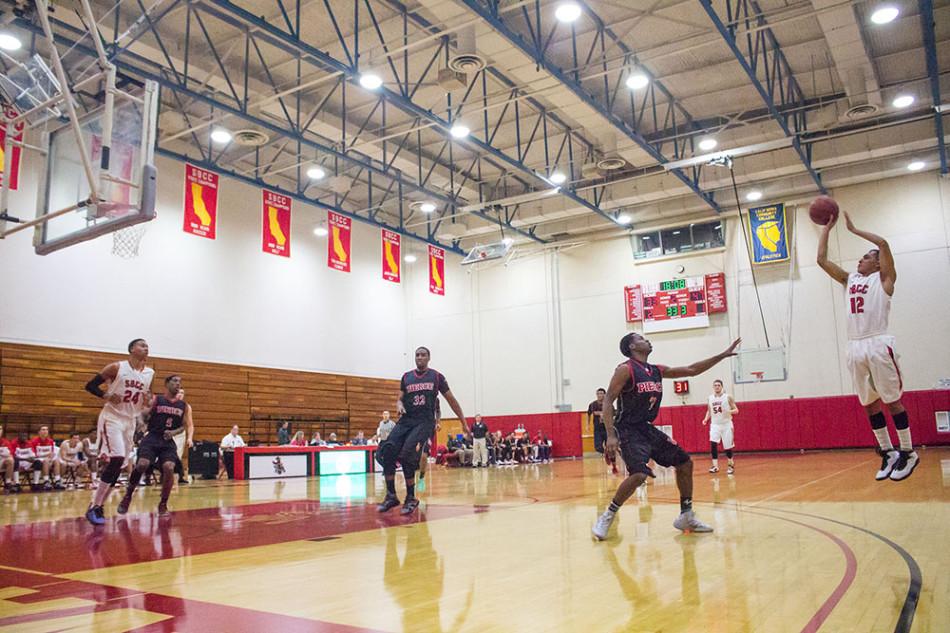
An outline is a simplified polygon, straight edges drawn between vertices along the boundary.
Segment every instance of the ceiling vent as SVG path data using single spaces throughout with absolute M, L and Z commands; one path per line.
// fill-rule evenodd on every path
M 613 172 L 624 168 L 627 164 L 623 158 L 616 154 L 604 156 L 604 157 L 597 161 L 597 169 L 601 172 Z
M 249 147 L 259 147 L 265 145 L 270 139 L 267 135 L 259 131 L 251 129 L 246 129 L 242 130 L 239 130 L 233 133 L 233 140 L 237 145 Z
M 455 72 L 469 75 L 474 74 L 484 69 L 486 65 L 486 60 L 477 53 L 474 27 L 467 27 L 458 32 L 456 38 L 456 49 L 452 52 L 448 62 L 448 67 Z
M 596 162 L 597 170 L 603 175 L 620 170 L 626 167 L 627 163 L 625 159 L 621 157 L 617 151 L 617 144 L 616 135 L 611 132 L 601 132 L 598 136 L 603 154 Z

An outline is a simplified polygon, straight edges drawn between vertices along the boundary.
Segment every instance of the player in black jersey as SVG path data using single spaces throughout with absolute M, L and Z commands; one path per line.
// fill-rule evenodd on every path
M 685 532 L 712 532 L 712 528 L 696 518 L 692 510 L 693 466 L 690 456 L 670 438 L 652 424 L 658 413 L 662 397 L 662 379 L 694 376 L 703 373 L 725 358 L 735 355 L 734 351 L 742 339 L 737 339 L 724 352 L 684 367 L 670 367 L 650 364 L 647 360 L 653 349 L 652 344 L 640 334 L 631 331 L 620 340 L 620 350 L 629 360 L 617 367 L 610 382 L 603 408 L 603 420 L 607 430 L 605 452 L 615 453 L 619 449 L 629 474 L 619 486 L 609 507 L 598 519 L 592 531 L 597 540 L 604 540 L 618 509 L 649 476 L 654 476 L 647 463 L 651 459 L 662 466 L 674 466 L 680 495 L 680 515 L 674 522 L 674 527 Z M 619 409 L 615 415 L 615 404 L 619 399 Z
M 401 513 L 405 515 L 411 514 L 420 504 L 415 497 L 415 474 L 427 442 L 435 431 L 438 397 L 441 393 L 460 421 L 464 430 L 468 433 L 468 425 L 463 412 L 442 374 L 429 367 L 430 353 L 426 347 L 418 347 L 415 352 L 416 369 L 405 373 L 401 378 L 400 394 L 397 404 L 397 411 L 401 416 L 386 442 L 379 446 L 388 495 L 378 507 L 379 512 L 385 512 L 400 504 L 395 488 L 395 470 L 397 461 L 401 464 L 406 482 L 407 493 Z
M 147 433 L 138 446 L 137 463 L 129 478 L 126 492 L 117 509 L 118 514 L 127 514 L 134 491 L 142 476 L 154 462 L 160 464 L 162 472 L 162 489 L 158 512 L 159 516 L 165 516 L 169 514 L 167 503 L 175 478 L 175 469 L 179 462 L 176 443 L 174 437 L 185 432 L 192 424 L 191 418 L 192 412 L 191 407 L 180 397 L 181 385 L 181 378 L 175 374 L 165 379 L 166 394 L 157 396 L 153 400 L 151 410 L 146 414 L 147 424 Z

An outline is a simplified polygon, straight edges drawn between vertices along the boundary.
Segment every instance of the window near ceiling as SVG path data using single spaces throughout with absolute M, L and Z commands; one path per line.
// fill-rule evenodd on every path
M 633 235 L 635 254 L 635 259 L 639 260 L 718 248 L 725 246 L 724 240 L 723 221 L 717 220 L 711 222 L 690 224 L 678 227 L 674 227 L 652 232 Z

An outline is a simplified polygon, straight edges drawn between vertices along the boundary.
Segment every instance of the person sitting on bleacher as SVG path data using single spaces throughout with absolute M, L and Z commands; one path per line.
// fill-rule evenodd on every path
M 13 482 L 15 469 L 14 458 L 14 442 L 9 441 L 3 435 L 4 431 L 2 423 L 0 426 L 0 471 L 3 475 L 4 489 L 9 493 L 19 493 L 19 486 Z
M 351 440 L 351 445 L 356 446 L 364 446 L 368 443 L 363 431 L 359 431 L 356 437 Z
M 315 430 L 309 443 L 309 446 L 327 446 L 326 442 L 322 439 L 320 433 Z
M 307 442 L 305 439 L 303 431 L 297 431 L 293 437 L 289 444 L 292 446 L 296 446 L 298 447 L 303 446 L 307 446 Z
M 326 445 L 331 447 L 334 446 L 340 446 L 340 442 L 338 441 L 336 433 L 331 432 L 328 440 Z

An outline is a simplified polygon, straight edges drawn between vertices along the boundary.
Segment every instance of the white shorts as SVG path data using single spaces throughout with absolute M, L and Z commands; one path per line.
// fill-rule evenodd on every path
M 734 426 L 731 421 L 724 423 L 710 423 L 710 442 L 715 443 L 722 442 L 724 449 L 728 450 L 734 448 Z
M 866 406 L 880 399 L 885 403 L 895 402 L 901 398 L 903 391 L 903 382 L 898 363 L 898 356 L 894 350 L 894 336 L 881 335 L 862 339 L 850 340 L 848 344 L 847 355 L 848 366 L 851 372 L 855 390 L 862 405 Z
M 180 462 L 183 455 L 184 448 L 185 444 L 185 435 L 184 433 L 177 435 L 173 438 L 176 445 L 177 454 Z
M 133 447 L 133 438 L 135 426 L 134 420 L 119 420 L 100 413 L 98 424 L 98 456 L 103 457 L 120 457 L 124 459 L 128 457 Z
M 36 458 L 28 458 L 26 459 L 19 459 L 17 462 L 17 469 L 21 472 L 25 472 L 32 471 L 34 467 L 34 463 L 38 461 Z

